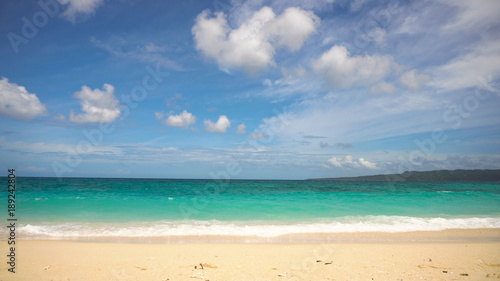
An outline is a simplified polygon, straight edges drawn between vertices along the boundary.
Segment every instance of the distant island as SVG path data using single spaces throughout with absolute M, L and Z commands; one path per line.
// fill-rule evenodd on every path
M 462 170 L 458 169 L 456 170 L 445 170 L 423 171 L 424 172 L 416 171 L 407 171 L 401 174 L 383 174 L 366 176 L 350 177 L 324 178 L 309 179 L 307 180 L 324 181 L 410 181 L 421 182 L 425 181 L 430 182 L 440 181 L 465 182 L 500 182 L 500 169 L 492 170 Z

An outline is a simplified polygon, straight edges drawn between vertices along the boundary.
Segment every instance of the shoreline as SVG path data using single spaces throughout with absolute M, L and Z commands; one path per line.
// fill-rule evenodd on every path
M 467 243 L 500 242 L 500 228 L 482 228 L 480 229 L 452 229 L 433 231 L 386 232 L 356 232 L 334 233 L 318 233 L 288 234 L 271 237 L 216 235 L 193 235 L 173 236 L 151 237 L 146 236 L 142 237 L 112 236 L 90 237 L 72 237 L 18 238 L 19 241 L 58 241 L 92 243 L 112 243 L 151 244 L 288 244 L 353 243 L 357 244 L 378 243 Z M 6 240 L 0 240 L 1 243 Z
M 9 264 L 0 262 L 0 280 L 156 280 L 160 281 L 191 280 L 401 280 L 500 280 L 500 229 L 482 229 L 478 230 L 458 230 L 404 233 L 364 233 L 353 237 L 359 240 L 341 240 L 339 236 L 349 236 L 353 234 L 337 235 L 338 240 L 321 243 L 216 243 L 125 243 L 121 242 L 16 240 L 16 273 L 7 272 Z M 2 253 L 9 249 L 6 241 L 1 241 L 0 246 Z

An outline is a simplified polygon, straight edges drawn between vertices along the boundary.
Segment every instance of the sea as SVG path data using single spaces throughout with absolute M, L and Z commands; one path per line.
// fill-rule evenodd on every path
M 266 239 L 288 235 L 369 232 L 389 232 L 430 231 L 452 229 L 500 228 L 500 183 L 442 182 L 355 182 L 296 180 L 233 180 L 229 181 L 174 179 L 58 178 L 17 178 L 15 199 L 16 239 L 66 240 L 70 239 L 123 238 L 150 239 L 193 237 L 238 237 L 246 239 Z M 2 220 L 6 222 L 9 217 L 7 210 L 7 193 L 4 189 L 4 207 Z M 7 237 L 9 229 L 2 227 L 0 231 L 1 237 Z

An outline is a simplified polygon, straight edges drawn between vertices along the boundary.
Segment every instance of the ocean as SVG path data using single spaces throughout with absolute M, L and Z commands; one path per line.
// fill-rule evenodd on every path
M 213 235 L 262 238 L 277 237 L 288 234 L 374 232 L 399 232 L 453 229 L 500 228 L 500 183 L 404 182 L 395 183 L 377 182 L 293 181 L 263 180 L 234 180 L 230 181 L 157 179 L 51 178 L 17 178 L 16 201 L 17 237 L 21 239 L 73 239 L 137 237 L 152 238 Z M 5 227 L 0 230 L 1 237 L 7 237 L 8 231 Z M 6 200 L 3 222 L 8 220 Z

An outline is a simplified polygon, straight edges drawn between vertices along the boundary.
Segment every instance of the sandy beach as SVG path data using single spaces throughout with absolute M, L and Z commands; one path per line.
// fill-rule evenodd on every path
M 479 230 L 452 230 L 432 232 L 335 234 L 328 236 L 328 243 L 289 243 L 276 241 L 268 243 L 190 243 L 166 244 L 161 241 L 142 243 L 138 239 L 134 243 L 67 241 L 47 241 L 19 240 L 16 246 L 16 274 L 8 272 L 8 266 L 4 261 L 0 268 L 0 280 L 208 280 L 479 280 L 500 280 L 500 229 L 484 229 Z M 2 240 L 2 254 L 7 252 L 7 242 Z

